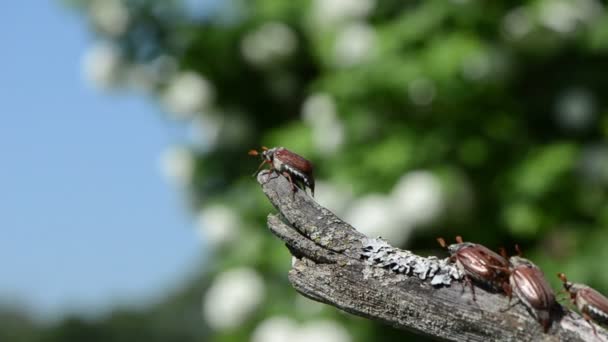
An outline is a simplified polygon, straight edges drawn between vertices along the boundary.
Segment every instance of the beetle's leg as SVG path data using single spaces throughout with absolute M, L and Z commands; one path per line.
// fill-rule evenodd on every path
M 252 177 L 255 177 L 257 175 L 264 165 L 265 164 L 267 163 L 267 160 L 263 160 L 262 162 L 257 169 L 252 175 Z
M 469 285 L 471 289 L 473 301 L 476 301 L 475 289 L 474 288 L 473 282 L 469 279 Z
M 290 183 L 292 188 L 292 192 L 295 197 L 295 193 L 297 190 L 297 188 L 294 182 L 290 173 L 285 171 L 285 172 L 281 173 L 288 179 Z
M 599 340 L 599 335 L 598 337 L 596 329 L 595 327 L 590 316 L 587 313 L 583 312 L 582 311 L 583 318 L 590 324 L 593 329 L 593 331 L 595 335 Z
M 471 289 L 473 300 L 476 301 L 476 299 L 474 287 L 473 283 L 469 276 L 467 276 L 465 275 L 463 284 L 462 285 L 462 289 L 461 293 L 464 293 L 466 285 L 470 285 L 469 286 Z
M 502 288 L 505 293 L 507 294 L 508 298 L 508 303 L 506 308 L 499 310 L 502 312 L 504 312 L 508 310 L 517 304 L 518 304 L 519 300 L 520 299 L 515 299 L 517 300 L 512 306 L 511 303 L 513 296 L 513 292 L 511 286 L 507 283 L 506 282 L 502 284 Z

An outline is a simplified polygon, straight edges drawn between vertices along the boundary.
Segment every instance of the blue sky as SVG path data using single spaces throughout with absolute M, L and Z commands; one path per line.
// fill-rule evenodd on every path
M 162 178 L 158 166 L 159 156 L 164 149 L 182 139 L 181 130 L 164 120 L 155 105 L 139 95 L 99 93 L 83 81 L 80 69 L 81 57 L 93 40 L 83 19 L 54 1 L 30 1 L 14 1 L 0 15 L 0 40 L 3 44 L 0 56 L 0 301 L 17 305 L 42 317 L 55 317 L 67 311 L 90 312 L 104 311 L 116 303 L 143 302 L 155 298 L 181 282 L 200 264 L 202 247 L 185 208 L 184 196 Z

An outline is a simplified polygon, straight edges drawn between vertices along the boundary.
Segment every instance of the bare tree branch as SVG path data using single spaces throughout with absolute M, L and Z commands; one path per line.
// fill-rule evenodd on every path
M 307 297 L 336 307 L 353 314 L 382 322 L 395 327 L 440 339 L 458 341 L 587 341 L 598 340 L 591 327 L 581 316 L 566 309 L 553 323 L 547 334 L 520 303 L 503 312 L 508 305 L 506 296 L 476 288 L 476 301 L 472 301 L 470 290 L 462 291 L 462 274 L 446 259 L 418 256 L 410 252 L 397 249 L 378 239 L 368 238 L 318 204 L 304 192 L 298 189 L 294 193 L 287 179 L 272 172 L 264 171 L 257 176 L 264 192 L 281 215 L 268 215 L 268 225 L 272 233 L 284 241 L 291 252 L 297 260 L 289 274 L 289 279 L 296 290 Z M 608 341 L 608 333 L 599 326 L 597 330 L 600 340 Z

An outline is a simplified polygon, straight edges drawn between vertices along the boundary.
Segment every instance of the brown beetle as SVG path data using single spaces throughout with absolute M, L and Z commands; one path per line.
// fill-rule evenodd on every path
M 446 247 L 451 255 L 450 259 L 455 262 L 457 266 L 465 275 L 465 282 L 469 284 L 473 295 L 473 300 L 475 300 L 475 292 L 472 282 L 475 282 L 485 287 L 495 291 L 505 291 L 505 286 L 508 282 L 508 275 L 506 271 L 509 266 L 508 261 L 502 256 L 494 252 L 482 245 L 463 241 L 461 237 L 457 235 L 456 239 L 457 243 Z M 443 238 L 436 238 L 440 245 L 445 248 L 447 245 Z
M 509 260 L 511 266 L 507 271 L 509 274 L 509 282 L 505 289 L 509 298 L 509 304 L 511 301 L 513 292 L 517 297 L 526 307 L 530 311 L 532 315 L 543 327 L 545 334 L 551 326 L 551 317 L 556 307 L 555 295 L 552 289 L 540 268 L 530 261 L 522 257 L 518 247 L 516 246 L 519 256 L 512 256 Z
M 314 197 L 315 182 L 313 175 L 313 168 L 312 163 L 299 155 L 290 151 L 283 147 L 276 147 L 269 149 L 263 146 L 261 153 L 256 150 L 250 150 L 247 154 L 255 156 L 261 155 L 263 160 L 258 168 L 258 172 L 265 164 L 270 164 L 270 171 L 276 171 L 283 175 L 289 180 L 293 190 L 296 191 L 296 185 L 298 181 L 302 182 L 304 186 L 309 188 L 313 197 Z
M 608 299 L 597 291 L 587 285 L 569 282 L 564 273 L 558 273 L 558 277 L 562 280 L 564 288 L 570 296 L 572 303 L 576 306 L 583 316 L 589 323 L 592 327 L 597 337 L 596 327 L 591 323 L 591 320 L 595 321 L 601 324 L 608 324 Z

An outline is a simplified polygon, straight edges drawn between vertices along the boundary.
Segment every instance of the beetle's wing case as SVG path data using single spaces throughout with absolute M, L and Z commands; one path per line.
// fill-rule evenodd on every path
M 527 265 L 520 265 L 515 268 L 511 275 L 510 281 L 512 289 L 521 300 L 531 307 L 540 310 L 549 310 L 553 304 L 555 300 L 554 292 L 546 280 L 541 270 L 536 267 L 532 267 Z
M 283 164 L 287 164 L 305 174 L 308 176 L 312 176 L 313 170 L 312 163 L 299 155 L 282 147 L 275 150 L 274 154 L 274 158 L 275 162 L 277 159 Z
M 502 269 L 507 269 L 509 265 L 507 260 L 496 253 L 481 245 L 469 243 L 464 243 L 460 244 L 452 245 L 450 250 L 455 255 L 457 263 L 464 271 L 469 276 L 477 281 L 496 289 L 500 289 L 503 281 L 506 281 L 507 274 Z
M 576 299 L 579 310 L 588 314 L 595 320 L 600 323 L 604 324 L 608 324 L 608 299 L 597 291 L 592 288 L 584 286 L 577 291 Z

